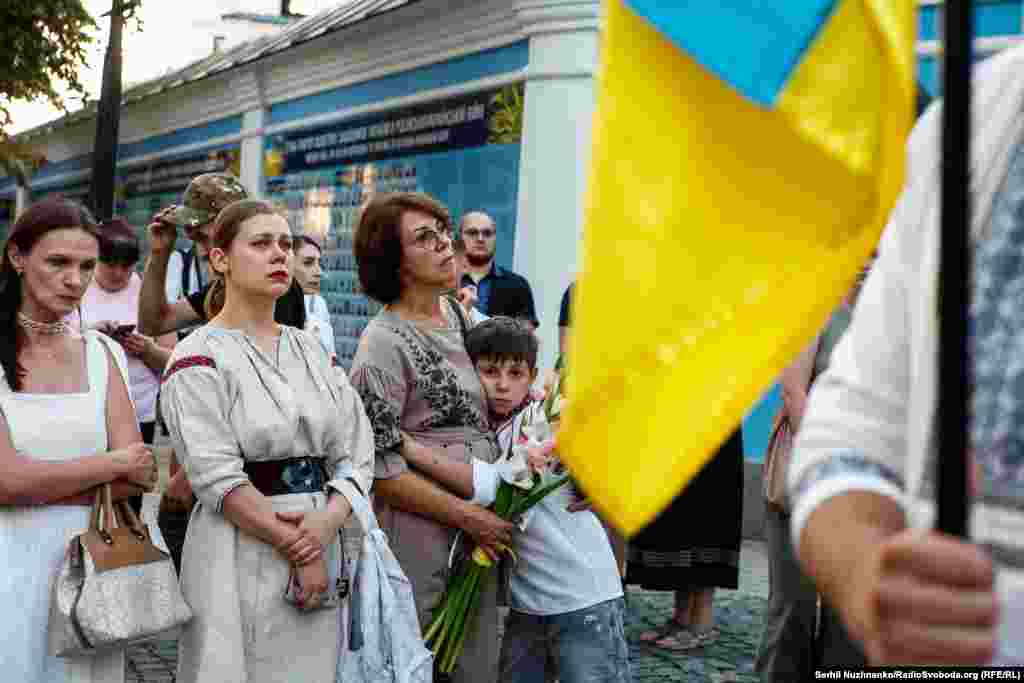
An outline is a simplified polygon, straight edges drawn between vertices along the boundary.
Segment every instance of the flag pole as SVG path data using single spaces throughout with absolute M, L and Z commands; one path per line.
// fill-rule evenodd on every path
M 938 461 L 937 530 L 960 537 L 967 537 L 968 496 L 967 491 L 968 461 L 968 411 L 970 395 L 968 345 L 968 327 L 971 256 L 969 245 L 970 213 L 969 181 L 970 123 L 970 85 L 972 30 L 971 0 L 945 0 L 944 7 L 941 214 L 941 265 L 939 277 L 939 370 L 937 422 L 939 456 Z

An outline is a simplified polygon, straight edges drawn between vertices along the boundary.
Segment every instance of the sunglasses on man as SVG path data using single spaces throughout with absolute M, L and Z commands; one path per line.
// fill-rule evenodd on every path
M 477 240 L 488 240 L 492 238 L 496 235 L 496 230 L 492 228 L 479 229 L 473 228 L 462 230 L 462 235 L 466 238 Z

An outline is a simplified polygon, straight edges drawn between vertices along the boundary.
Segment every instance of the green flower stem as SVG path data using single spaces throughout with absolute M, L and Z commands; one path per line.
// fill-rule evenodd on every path
M 466 637 L 466 631 L 474 616 L 479 602 L 479 589 L 483 575 L 486 570 L 482 567 L 474 566 L 471 570 L 464 602 L 458 616 L 450 638 L 451 646 L 446 659 L 442 665 L 442 671 L 450 673 L 454 670 L 456 662 L 461 653 Z
M 476 565 L 469 568 L 463 591 L 460 595 L 458 607 L 453 614 L 453 626 L 448 638 L 446 657 L 442 661 L 442 671 L 449 671 L 453 669 L 458 655 L 456 646 L 461 636 L 464 632 L 466 620 L 470 612 L 477 606 L 474 593 L 477 571 Z
M 428 645 L 437 633 L 445 621 L 449 608 L 450 604 L 446 598 L 442 603 L 440 611 L 435 614 L 424 636 L 424 640 Z
M 451 623 L 450 617 L 446 617 L 442 622 L 443 626 L 438 634 L 433 646 L 432 651 L 437 658 L 445 642 L 446 636 L 449 630 Z
M 517 515 L 525 512 L 534 506 L 554 491 L 563 486 L 569 481 L 569 475 L 566 476 L 542 486 L 537 487 L 521 500 L 515 511 Z

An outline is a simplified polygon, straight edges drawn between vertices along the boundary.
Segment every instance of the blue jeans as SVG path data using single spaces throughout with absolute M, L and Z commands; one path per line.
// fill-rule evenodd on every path
M 555 677 L 555 672 L 546 671 L 548 660 L 557 664 L 559 683 L 632 683 L 628 657 L 628 649 L 624 632 L 624 601 L 619 598 L 571 613 L 543 616 L 537 616 L 511 611 L 507 620 L 501 651 L 499 683 L 542 683 Z

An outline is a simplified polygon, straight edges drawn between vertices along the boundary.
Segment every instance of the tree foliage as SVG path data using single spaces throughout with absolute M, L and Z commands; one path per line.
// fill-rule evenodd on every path
M 8 105 L 13 100 L 30 100 L 46 98 L 57 108 L 66 111 L 63 99 L 57 90 L 58 84 L 64 84 L 72 93 L 84 97 L 85 89 L 79 78 L 80 69 L 86 65 L 87 49 L 94 39 L 89 32 L 98 26 L 80 0 L 12 0 L 1 4 L 0 11 L 0 139 L 6 137 L 5 128 L 11 125 L 12 120 Z

